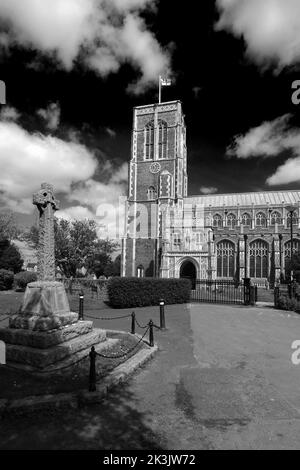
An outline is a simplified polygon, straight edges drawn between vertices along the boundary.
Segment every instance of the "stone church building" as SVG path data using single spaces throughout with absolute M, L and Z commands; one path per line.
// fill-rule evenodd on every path
M 195 279 L 239 279 L 250 277 L 259 284 L 267 280 L 272 283 L 285 274 L 286 265 L 291 256 L 291 222 L 293 226 L 293 251 L 300 251 L 300 190 L 254 192 L 189 196 L 188 189 L 186 131 L 181 101 L 173 101 L 164 103 L 141 106 L 134 108 L 131 158 L 129 168 L 129 186 L 126 207 L 126 220 L 125 235 L 122 241 L 122 259 L 121 272 L 122 276 L 154 277 L 187 277 Z

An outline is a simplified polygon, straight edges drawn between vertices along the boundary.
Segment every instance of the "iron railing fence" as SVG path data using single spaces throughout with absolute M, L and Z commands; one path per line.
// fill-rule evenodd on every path
M 218 303 L 223 304 L 245 304 L 245 288 L 243 280 L 239 282 L 234 280 L 222 280 L 218 279 L 214 280 L 204 279 L 198 279 L 194 281 L 193 289 L 191 291 L 191 301 L 198 302 Z

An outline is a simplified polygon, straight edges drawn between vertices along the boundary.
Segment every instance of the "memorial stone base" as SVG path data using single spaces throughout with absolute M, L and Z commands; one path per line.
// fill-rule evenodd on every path
M 23 303 L 19 313 L 10 317 L 9 328 L 0 328 L 0 339 L 6 343 L 6 363 L 12 363 L 17 367 L 35 371 L 55 369 L 66 363 L 70 365 L 89 352 L 90 348 L 106 341 L 106 331 L 101 329 L 94 329 L 92 321 L 78 321 L 78 313 L 70 312 L 68 299 L 64 287 L 61 283 L 52 281 L 41 281 L 28 284 L 24 297 Z

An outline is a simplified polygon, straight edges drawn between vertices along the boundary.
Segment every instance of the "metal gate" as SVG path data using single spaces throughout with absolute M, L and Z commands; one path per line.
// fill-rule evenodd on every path
M 206 279 L 202 280 L 196 279 L 194 289 L 191 290 L 191 302 L 202 302 L 226 304 L 250 304 L 250 298 L 248 295 L 248 286 L 242 281 L 238 282 L 233 280 L 210 280 Z

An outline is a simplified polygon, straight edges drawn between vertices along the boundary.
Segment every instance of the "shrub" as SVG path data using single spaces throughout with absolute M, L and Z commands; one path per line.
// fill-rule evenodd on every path
M 12 271 L 15 273 L 17 273 L 21 270 L 23 263 L 20 253 L 17 247 L 13 244 L 9 243 L 6 247 L 2 252 L 0 258 L 0 268 L 3 269 L 7 270 Z
M 34 272 L 25 271 L 17 273 L 14 277 L 14 280 L 15 288 L 23 290 L 27 287 L 27 284 L 31 282 L 35 282 L 37 279 L 37 274 Z
M 108 292 L 109 302 L 112 307 L 119 308 L 126 308 L 147 306 L 154 305 L 158 305 L 160 298 L 164 300 L 166 304 L 170 304 L 185 303 L 189 301 L 190 297 L 191 285 L 189 279 L 170 279 L 138 278 L 134 277 L 128 278 L 120 278 L 117 277 L 109 279 L 108 283 Z
M 284 295 L 281 294 L 278 298 L 276 304 L 276 308 L 282 309 L 283 310 L 298 311 L 300 308 L 300 303 L 294 298 L 289 298 L 288 296 Z
M 11 289 L 13 284 L 14 278 L 14 273 L 11 271 L 4 269 L 0 269 L 0 290 L 2 291 Z

